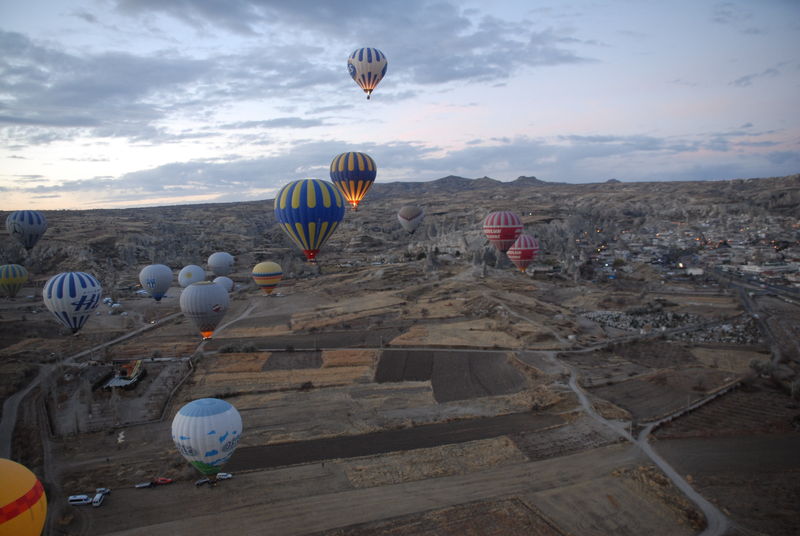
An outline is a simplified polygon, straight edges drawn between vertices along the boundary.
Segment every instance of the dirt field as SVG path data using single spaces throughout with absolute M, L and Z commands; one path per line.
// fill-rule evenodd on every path
M 695 347 L 690 349 L 691 354 L 701 363 L 708 367 L 712 367 L 732 372 L 739 375 L 744 375 L 751 371 L 749 364 L 753 359 L 763 360 L 769 358 L 768 354 L 762 350 L 756 349 L 740 349 L 739 347 L 726 345 L 721 345 L 718 347 Z
M 800 431 L 800 407 L 784 392 L 767 380 L 760 380 L 752 384 L 747 384 L 678 419 L 661 426 L 655 434 L 660 438 L 708 437 L 730 435 L 739 435 L 767 433 L 786 433 L 792 431 Z
M 660 415 L 717 386 L 744 366 L 751 350 L 721 356 L 724 350 L 660 341 L 620 345 L 585 353 L 563 353 L 571 345 L 608 337 L 594 326 L 582 322 L 568 304 L 635 307 L 641 294 L 620 290 L 597 292 L 569 284 L 566 289 L 501 270 L 484 280 L 473 267 L 443 266 L 433 274 L 423 274 L 424 262 L 344 269 L 296 280 L 283 297 L 266 297 L 249 287 L 234 295 L 230 310 L 210 341 L 202 342 L 193 325 L 182 318 L 163 319 L 177 304 L 178 289 L 154 312 L 153 300 L 123 299 L 130 316 L 108 315 L 94 318 L 80 337 L 65 339 L 47 334 L 49 319 L 37 312 L 35 336 L 17 338 L 1 351 L 17 360 L 8 377 L 24 382 L 25 365 L 44 361 L 43 350 L 69 355 L 137 327 L 148 328 L 137 336 L 84 358 L 106 362 L 118 358 L 193 358 L 196 367 L 169 406 L 163 421 L 133 426 L 136 416 L 157 417 L 182 361 L 147 363 L 149 377 L 134 391 L 109 395 L 78 388 L 80 373 L 62 382 L 63 407 L 54 411 L 65 435 L 74 423 L 94 432 L 55 441 L 53 454 L 66 494 L 105 485 L 115 489 L 101 509 L 62 507 L 75 520 L 63 530 L 89 534 L 170 532 L 178 534 L 229 524 L 241 531 L 267 531 L 277 534 L 337 533 L 442 534 L 488 533 L 525 534 L 534 529 L 546 534 L 692 534 L 686 515 L 667 494 L 642 488 L 636 472 L 642 459 L 605 428 L 581 416 L 574 394 L 566 387 L 565 370 L 550 358 L 557 351 L 576 367 L 603 414 L 613 410 L 607 398 L 642 419 Z M 177 455 L 169 434 L 171 418 L 183 402 L 206 396 L 222 397 L 237 407 L 246 425 L 241 444 L 227 468 L 237 475 L 214 489 L 193 487 L 197 474 Z M 171 476 L 179 481 L 163 488 L 136 490 L 129 486 L 156 476 Z M 25 307 L 0 313 L 12 329 Z M 708 304 L 726 308 L 725 300 Z
M 608 386 L 594 387 L 590 391 L 593 395 L 606 400 L 630 412 L 637 421 L 646 422 L 675 412 L 704 396 L 708 392 L 736 379 L 729 372 L 714 369 L 693 368 L 681 370 L 664 372 L 644 378 L 625 381 Z
M 444 535 L 461 536 L 565 536 L 564 532 L 555 527 L 529 505 L 517 499 L 470 503 L 450 508 L 434 510 L 420 515 L 412 515 L 320 533 L 313 536 L 364 536 L 380 534 L 387 536 L 435 536 Z
M 423 350 L 384 350 L 381 354 L 375 374 L 376 381 L 380 383 L 410 381 L 431 381 L 437 403 L 506 394 L 518 392 L 526 386 L 525 378 L 513 365 L 512 356 L 506 352 L 470 352 Z
M 625 480 L 612 476 L 613 472 L 638 464 L 637 450 L 622 446 L 612 446 L 555 460 L 504 464 L 467 473 L 359 489 L 352 488 L 342 464 L 335 462 L 237 474 L 232 480 L 221 483 L 217 489 L 196 488 L 186 481 L 151 490 L 116 489 L 102 508 L 85 510 L 91 534 L 137 534 L 147 532 L 191 533 L 209 526 L 227 526 L 233 523 L 244 533 L 254 530 L 276 534 L 307 534 L 355 526 L 353 530 L 379 529 L 384 525 L 364 525 L 387 520 L 387 528 L 396 523 L 401 532 L 406 525 L 413 531 L 429 512 L 471 504 L 500 502 L 484 510 L 474 509 L 476 527 L 496 518 L 518 532 L 533 521 L 544 524 L 556 533 L 588 534 L 580 528 L 592 527 L 599 534 L 691 534 L 695 532 L 682 529 L 679 516 L 653 496 L 643 494 Z M 433 526 L 444 534 L 458 534 L 466 522 L 465 515 L 438 516 Z M 504 502 L 516 496 L 525 506 L 522 518 L 508 513 Z M 148 511 L 147 526 L 143 524 L 136 511 Z M 137 509 L 129 508 L 135 501 Z
M 797 455 L 800 450 L 800 435 L 795 432 L 790 434 L 775 434 L 705 438 L 670 439 L 656 442 L 655 448 L 702 493 L 731 516 L 736 523 L 758 534 L 767 534 L 771 536 L 792 536 L 797 534 L 798 518 L 797 504 L 800 497 L 800 462 Z

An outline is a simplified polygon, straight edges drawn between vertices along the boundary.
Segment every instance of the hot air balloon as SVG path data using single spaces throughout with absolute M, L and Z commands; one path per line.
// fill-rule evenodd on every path
M 9 233 L 17 240 L 28 250 L 32 249 L 41 237 L 46 231 L 48 226 L 47 221 L 43 214 L 34 210 L 13 211 L 6 219 L 6 227 Z
M 492 244 L 501 252 L 506 252 L 512 245 L 522 232 L 523 226 L 519 217 L 515 213 L 504 211 L 499 212 L 492 212 L 485 218 L 483 226 L 484 233 Z
M 172 282 L 173 278 L 173 274 L 171 269 L 165 265 L 161 264 L 153 264 L 147 266 L 140 271 L 139 278 L 141 284 L 157 302 L 164 297 Z
M 206 276 L 205 271 L 203 268 L 196 265 L 187 265 L 178 273 L 178 280 L 181 287 L 185 288 L 194 283 L 204 281 Z
M 213 283 L 223 286 L 227 292 L 231 292 L 234 287 L 234 281 L 226 276 L 220 276 L 213 279 Z
M 398 212 L 397 217 L 401 225 L 408 233 L 413 234 L 416 229 L 421 223 L 424 217 L 424 210 L 422 207 L 411 205 L 403 206 Z
M 539 251 L 539 242 L 533 237 L 526 234 L 521 234 L 507 252 L 508 257 L 517 267 L 521 272 L 525 272 L 526 268 L 534 261 Z
M 177 449 L 186 460 L 204 475 L 215 476 L 231 456 L 236 448 L 242 433 L 242 421 L 239 412 L 228 402 L 213 398 L 203 398 L 188 403 L 179 410 L 172 421 L 172 438 Z
M 348 59 L 348 69 L 351 76 L 367 95 L 367 99 L 370 99 L 371 93 L 385 75 L 387 67 L 387 60 L 385 55 L 377 49 L 373 48 L 361 48 L 354 51 Z
M 226 252 L 216 252 L 209 256 L 207 263 L 210 270 L 217 276 L 227 276 L 233 269 L 234 263 L 235 261 L 233 256 Z
M 23 266 L 15 264 L 6 265 L 0 266 L 0 291 L 12 298 L 16 295 L 28 279 L 28 272 Z
M 221 285 L 208 281 L 203 281 L 187 286 L 180 295 L 180 307 L 185 316 L 194 322 L 204 339 L 210 339 L 213 332 L 227 311 L 230 302 L 228 292 Z
M 42 484 L 29 469 L 20 464 L 8 459 L 0 458 L 0 513 L 0 536 L 40 536 L 45 523 L 47 510 L 47 499 Z
M 290 183 L 283 187 L 275 198 L 274 210 L 276 218 L 282 228 L 304 253 L 308 261 L 315 262 L 318 251 L 336 229 L 344 216 L 344 200 L 340 191 L 333 184 L 317 179 L 302 179 Z
M 82 272 L 65 272 L 52 277 L 46 282 L 42 293 L 45 306 L 63 325 L 71 329 L 74 334 L 81 329 L 92 313 L 98 306 L 102 292 L 102 288 L 95 276 Z
M 374 161 L 368 154 L 357 152 L 347 152 L 334 157 L 330 167 L 330 176 L 332 181 L 342 192 L 345 198 L 351 204 L 353 211 L 357 210 L 359 204 L 376 178 L 376 166 Z
M 281 279 L 283 274 L 281 266 L 276 263 L 271 261 L 258 263 L 252 270 L 252 276 L 257 286 L 261 288 L 266 295 L 271 294 Z

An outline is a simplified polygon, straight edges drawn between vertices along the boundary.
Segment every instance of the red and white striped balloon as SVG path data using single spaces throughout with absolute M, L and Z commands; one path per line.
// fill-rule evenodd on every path
M 485 234 L 491 243 L 501 252 L 506 252 L 520 235 L 523 229 L 523 225 L 520 219 L 515 213 L 506 211 L 491 212 L 484 220 L 483 229 Z
M 521 234 L 518 238 L 507 251 L 508 258 L 514 263 L 521 272 L 525 272 L 526 268 L 534 261 L 539 251 L 539 244 L 537 240 L 529 235 Z

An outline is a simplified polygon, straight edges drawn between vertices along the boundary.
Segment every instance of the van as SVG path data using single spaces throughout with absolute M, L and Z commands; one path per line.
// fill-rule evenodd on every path
M 73 495 L 68 497 L 68 503 L 72 505 L 78 505 L 87 504 L 93 501 L 88 495 Z
M 105 497 L 105 493 L 100 492 L 95 495 L 92 501 L 92 505 L 93 507 L 97 507 L 101 506 Z

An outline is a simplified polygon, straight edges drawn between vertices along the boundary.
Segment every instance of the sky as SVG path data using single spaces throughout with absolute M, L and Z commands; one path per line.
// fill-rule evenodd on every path
M 0 3 L 0 209 L 84 209 L 269 199 L 289 181 L 310 177 L 328 179 L 330 162 L 339 152 L 360 151 L 372 155 L 378 167 L 377 182 L 434 180 L 448 175 L 512 180 L 524 175 L 554 182 L 705 180 L 781 176 L 800 172 L 800 2 L 793 0 L 729 1 L 679 0 L 552 1 L 336 0 L 28 0 Z M 348 75 L 347 56 L 361 46 L 378 48 L 388 57 L 388 72 L 369 100 Z

